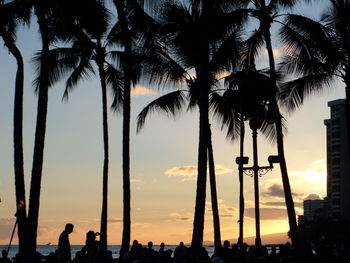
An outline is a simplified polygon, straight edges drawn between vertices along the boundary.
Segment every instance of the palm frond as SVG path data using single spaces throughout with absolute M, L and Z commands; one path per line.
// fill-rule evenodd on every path
M 329 73 L 324 73 L 322 74 L 308 75 L 297 79 L 286 82 L 280 86 L 280 91 L 278 95 L 281 102 L 280 105 L 290 111 L 294 111 L 294 110 L 299 108 L 303 103 L 305 98 L 311 95 L 316 93 L 320 93 L 325 87 L 330 87 L 333 81 L 333 74 Z
M 124 98 L 124 81 L 123 74 L 112 65 L 108 62 L 105 68 L 106 81 L 109 86 L 111 86 L 112 90 L 114 96 L 112 104 L 112 108 L 116 111 L 120 111 L 122 107 Z
M 255 65 L 255 59 L 258 55 L 264 43 L 263 29 L 260 26 L 259 29 L 255 30 L 254 31 L 252 35 L 244 42 L 242 46 L 243 46 L 241 53 L 241 57 L 243 58 L 242 63 L 242 67 L 244 68 L 248 68 Z
M 176 116 L 177 113 L 182 109 L 183 105 L 186 100 L 184 93 L 180 90 L 179 90 L 164 95 L 156 99 L 147 105 L 139 114 L 137 118 L 137 132 L 140 132 L 145 123 L 145 121 L 148 115 L 153 112 L 158 111 L 165 113 L 169 116 L 169 115 Z
M 90 59 L 91 54 L 90 52 L 84 56 L 81 56 L 80 59 L 79 63 L 73 70 L 66 82 L 66 86 L 63 97 L 63 100 L 67 100 L 68 98 L 69 93 L 81 80 L 85 80 L 89 79 L 91 74 L 95 75 L 95 72 Z
M 242 117 L 236 109 L 240 105 L 235 105 L 235 102 L 229 101 L 223 96 L 217 93 L 212 93 L 210 96 L 210 110 L 215 118 L 221 123 L 221 130 L 226 129 L 226 137 L 234 141 L 240 133 L 240 120 Z

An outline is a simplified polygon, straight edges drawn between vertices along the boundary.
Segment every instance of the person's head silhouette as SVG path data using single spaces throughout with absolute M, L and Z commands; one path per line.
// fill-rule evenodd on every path
M 69 223 L 67 223 L 65 227 L 65 231 L 69 233 L 69 234 L 73 232 L 74 226 L 73 224 Z

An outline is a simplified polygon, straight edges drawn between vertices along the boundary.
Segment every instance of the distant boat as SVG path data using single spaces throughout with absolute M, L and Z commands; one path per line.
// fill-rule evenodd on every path
M 51 242 L 48 243 L 44 245 L 49 246 L 51 245 Z

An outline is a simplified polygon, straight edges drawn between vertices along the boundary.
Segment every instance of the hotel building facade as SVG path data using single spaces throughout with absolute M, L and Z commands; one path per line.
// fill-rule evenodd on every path
M 337 220 L 350 220 L 350 160 L 348 139 L 348 134 L 346 120 L 345 99 L 338 99 L 327 103 L 330 108 L 330 119 L 325 120 L 324 123 L 326 127 L 327 139 L 327 196 L 325 199 L 326 204 L 325 209 L 328 217 Z

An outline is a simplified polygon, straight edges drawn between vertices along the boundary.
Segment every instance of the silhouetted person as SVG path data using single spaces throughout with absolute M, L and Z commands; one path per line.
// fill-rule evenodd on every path
M 95 234 L 95 232 L 91 230 L 87 232 L 86 236 L 85 247 L 87 255 L 87 258 L 88 262 L 96 262 L 98 257 L 99 247 L 99 241 L 96 240 L 96 236 L 100 234 L 97 231 Z
M 175 262 L 181 262 L 186 257 L 187 249 L 187 248 L 182 241 L 181 241 L 179 245 L 175 248 L 174 253 L 174 258 Z
M 160 244 L 159 253 L 163 253 L 165 248 L 165 243 L 163 242 Z
M 58 244 L 58 248 L 57 257 L 59 263 L 64 263 L 71 262 L 71 249 L 69 239 L 69 234 L 73 232 L 73 228 L 74 228 L 73 224 L 69 223 L 67 225 L 66 223 L 65 229 L 61 234 L 59 238 Z
M 12 260 L 8 258 L 8 253 L 5 249 L 3 250 L 2 251 L 2 257 L 0 259 L 0 263 L 11 263 L 12 261 Z

